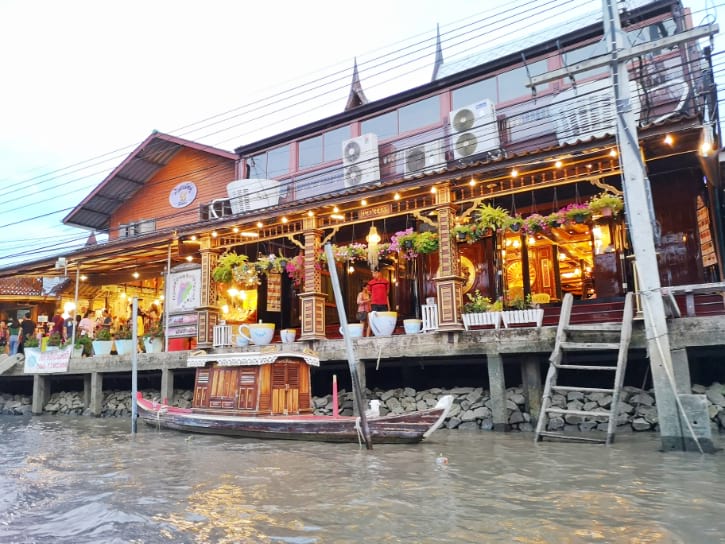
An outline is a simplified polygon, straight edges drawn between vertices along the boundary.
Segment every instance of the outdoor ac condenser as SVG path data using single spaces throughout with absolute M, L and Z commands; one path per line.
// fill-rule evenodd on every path
M 451 145 L 453 150 L 454 160 L 462 159 L 482 153 L 497 150 L 501 147 L 495 108 L 493 101 L 485 99 L 468 106 L 450 112 Z
M 346 188 L 350 188 L 374 182 L 378 182 L 380 178 L 379 153 L 377 136 L 372 133 L 368 133 L 361 136 L 343 141 L 342 146 L 342 156 L 344 176 L 344 183 Z

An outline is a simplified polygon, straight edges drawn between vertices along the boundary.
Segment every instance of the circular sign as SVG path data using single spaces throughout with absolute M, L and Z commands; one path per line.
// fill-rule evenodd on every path
M 177 208 L 182 208 L 187 206 L 193 202 L 197 194 L 197 187 L 191 180 L 177 184 L 171 191 L 169 195 L 169 201 L 172 207 Z

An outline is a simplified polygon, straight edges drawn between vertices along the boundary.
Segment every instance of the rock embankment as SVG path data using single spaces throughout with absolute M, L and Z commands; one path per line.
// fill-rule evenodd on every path
M 380 399 L 380 414 L 411 412 L 432 407 L 443 394 L 452 394 L 455 398 L 451 411 L 444 425 L 450 429 L 493 429 L 493 417 L 489 392 L 481 388 L 459 387 L 451 389 L 436 388 L 423 391 L 405 388 L 382 391 L 367 391 L 367 399 Z M 623 388 L 617 416 L 617 432 L 657 430 L 657 411 L 653 392 L 628 386 Z M 552 400 L 555 406 L 588 411 L 608 410 L 611 405 L 611 395 L 600 393 L 583 394 L 578 392 L 571 392 L 566 395 L 555 395 Z M 526 408 L 525 398 L 520 387 L 506 389 L 508 422 L 512 430 L 533 431 L 534 423 Z M 692 387 L 693 393 L 706 395 L 713 432 L 725 428 L 725 385 L 714 383 L 708 387 L 696 385 Z M 63 415 L 90 415 L 88 409 L 84 408 L 82 392 L 55 392 L 43 408 L 45 413 Z M 606 430 L 607 418 L 568 416 L 565 418 L 552 418 L 549 423 L 549 430 L 578 431 Z M 131 395 L 129 391 L 105 391 L 101 417 L 128 417 L 131 412 Z M 26 395 L 15 395 L 0 393 L 0 414 L 27 415 L 31 413 L 31 397 Z M 316 414 L 325 415 L 333 414 L 332 396 L 313 397 L 313 406 Z M 353 397 L 351 392 L 341 391 L 339 395 L 339 411 L 341 415 L 351 415 L 353 411 Z M 179 407 L 190 407 L 193 395 L 190 390 L 176 390 L 172 404 Z M 146 396 L 159 400 L 159 392 L 149 391 Z

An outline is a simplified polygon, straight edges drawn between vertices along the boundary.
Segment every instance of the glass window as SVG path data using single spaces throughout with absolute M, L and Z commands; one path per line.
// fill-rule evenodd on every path
M 398 110 L 399 118 L 399 132 L 404 133 L 418 128 L 428 126 L 440 122 L 440 101 L 438 96 L 434 96 L 405 106 Z
M 605 41 L 599 41 L 580 48 L 575 49 L 565 53 L 562 64 L 566 63 L 567 67 L 575 64 L 606 53 Z M 593 76 L 608 73 L 608 66 L 603 66 L 574 74 L 575 81 L 578 81 L 593 77 Z M 563 82 L 566 86 L 572 82 L 566 77 Z
M 520 97 L 531 96 L 532 93 L 531 88 L 526 86 L 529 82 L 529 73 L 532 77 L 547 72 L 547 62 L 543 60 L 531 63 L 527 63 L 528 69 L 523 66 L 505 72 L 498 75 L 499 97 L 499 102 L 506 102 Z
M 261 154 L 252 157 L 247 160 L 247 165 L 249 174 L 248 177 L 253 179 L 256 178 L 266 178 L 266 154 Z
M 489 99 L 497 102 L 496 78 L 490 78 L 453 90 L 452 93 L 452 108 L 455 110 L 471 105 L 485 99 Z
M 289 173 L 290 148 L 289 144 L 272 150 L 267 153 L 268 157 L 267 166 L 267 173 L 266 177 L 269 179 L 276 179 Z
M 328 131 L 324 133 L 324 152 L 323 157 L 325 162 L 342 159 L 342 142 L 351 138 L 351 131 L 349 126 L 345 126 Z
M 323 139 L 321 135 L 316 137 L 310 138 L 299 142 L 299 148 L 298 169 L 304 169 L 319 164 L 323 161 L 323 150 L 322 145 Z
M 376 134 L 379 140 L 389 138 L 398 134 L 397 123 L 397 111 L 392 111 L 367 120 L 361 123 L 361 134 L 373 133 Z

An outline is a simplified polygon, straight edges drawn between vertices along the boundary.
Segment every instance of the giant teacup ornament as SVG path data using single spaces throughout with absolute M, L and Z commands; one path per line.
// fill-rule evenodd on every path
M 371 311 L 368 315 L 371 330 L 375 336 L 389 336 L 393 334 L 397 321 L 397 312 L 391 311 Z
M 274 335 L 275 327 L 275 323 L 261 323 L 245 324 L 239 325 L 238 331 L 240 335 L 256 345 L 266 345 L 270 344 Z

